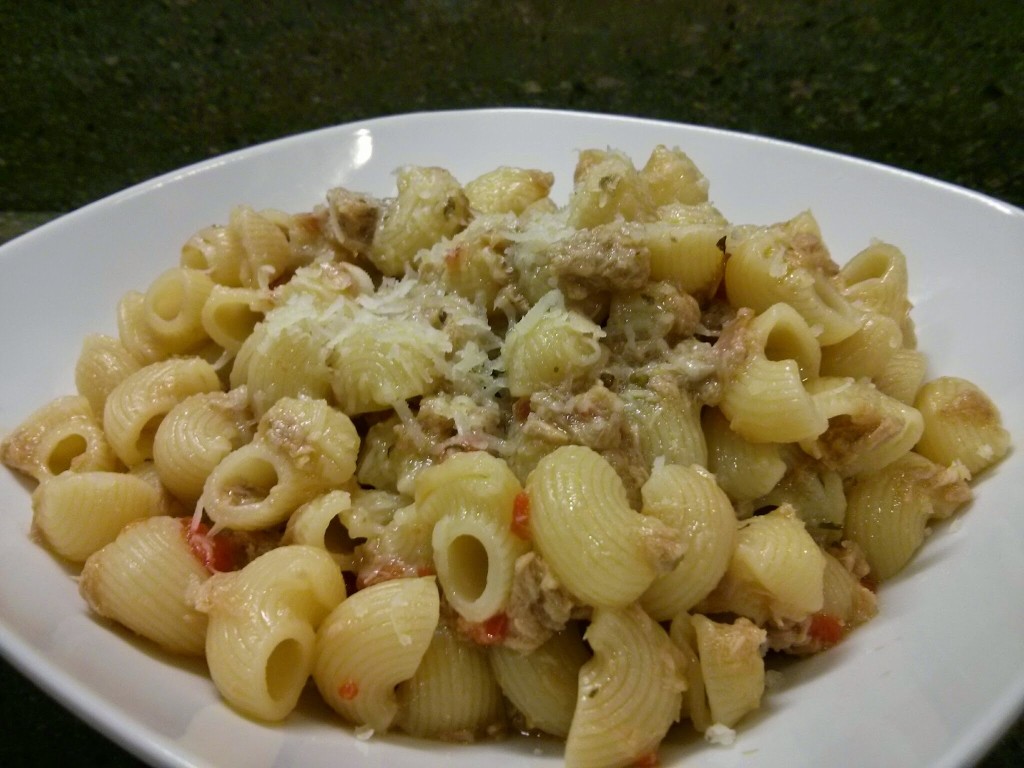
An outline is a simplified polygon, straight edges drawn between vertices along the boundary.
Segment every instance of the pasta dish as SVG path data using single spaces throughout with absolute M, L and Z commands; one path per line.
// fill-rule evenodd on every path
M 176 265 L 117 304 L 117 336 L 87 335 L 75 368 L 76 393 L 43 405 L 0 443 L 1 462 L 33 478 L 33 534 L 57 556 L 81 567 L 79 590 L 95 616 L 121 625 L 167 652 L 204 657 L 218 694 L 235 710 L 260 721 L 285 721 L 309 683 L 361 740 L 397 731 L 424 738 L 469 741 L 529 731 L 564 739 L 566 766 L 592 768 L 657 764 L 659 747 L 672 729 L 730 744 L 739 722 L 766 696 L 766 656 L 825 652 L 877 613 L 877 587 L 911 561 L 933 523 L 952 516 L 971 498 L 971 480 L 1004 457 L 1011 443 L 994 402 L 970 380 L 929 374 L 914 334 L 905 255 L 894 245 L 874 240 L 839 266 L 809 210 L 771 225 L 730 223 L 709 200 L 709 182 L 684 151 L 657 146 L 641 168 L 615 149 L 580 151 L 568 202 L 552 201 L 550 172 L 502 166 L 463 184 L 441 167 L 404 166 L 390 198 L 334 188 L 314 210 L 295 214 L 243 206 L 186 240 Z

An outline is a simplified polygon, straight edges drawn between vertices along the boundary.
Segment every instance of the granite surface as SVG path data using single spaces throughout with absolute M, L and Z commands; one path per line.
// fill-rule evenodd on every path
M 331 124 L 409 111 L 497 106 L 540 106 L 646 116 L 768 135 L 864 157 L 953 182 L 1024 206 L 1024 2 L 879 2 L 714 2 L 498 2 L 443 0 L 416 2 L 219 2 L 209 1 L 28 3 L 0 0 L 0 239 L 7 239 L 48 219 L 157 174 L 233 149 Z M 81 765 L 128 766 L 140 763 L 59 706 L 7 664 L 0 662 L 0 766 L 46 765 L 73 760 Z M 981 763 L 986 768 L 1024 766 L 1024 728 L 1019 722 Z

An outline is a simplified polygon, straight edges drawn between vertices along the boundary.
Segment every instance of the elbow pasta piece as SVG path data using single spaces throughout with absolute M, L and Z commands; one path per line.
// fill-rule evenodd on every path
M 746 328 L 737 332 L 747 334 L 750 354 L 725 384 L 719 408 L 728 419 L 731 429 L 749 441 L 782 443 L 813 439 L 826 430 L 828 423 L 808 391 L 805 382 L 818 376 L 820 361 L 820 349 L 804 319 L 788 304 L 775 304 L 752 320 Z
M 331 341 L 329 362 L 330 386 L 341 409 L 351 415 L 388 410 L 398 402 L 432 393 L 441 379 L 446 354 L 451 351 L 451 342 L 443 332 L 416 320 L 390 320 L 375 317 L 357 325 L 353 325 Z
M 874 242 L 851 259 L 840 269 L 838 276 L 845 298 L 861 310 L 881 313 L 893 319 L 902 327 L 905 323 L 911 307 L 908 297 L 908 275 L 905 256 L 899 249 L 886 243 Z
M 694 728 L 703 734 L 713 724 L 708 704 L 700 662 L 696 652 L 697 640 L 692 617 L 687 613 L 681 613 L 672 619 L 669 629 L 669 636 L 680 652 L 685 660 L 685 675 L 686 689 L 683 694 L 679 720 L 689 718 Z
M 166 359 L 171 353 L 152 330 L 146 321 L 145 304 L 145 295 L 137 291 L 129 291 L 122 296 L 117 308 L 118 337 L 121 343 L 142 367 Z
M 779 621 L 789 620 L 800 621 L 821 608 L 823 600 L 824 556 L 821 550 L 790 506 L 782 506 L 764 515 L 756 516 L 741 522 L 737 533 L 736 546 L 723 579 L 703 603 L 695 609 L 705 613 L 733 613 L 750 619 L 761 625 L 770 620 Z
M 186 398 L 174 406 L 161 421 L 153 440 L 153 461 L 162 483 L 183 503 L 193 507 L 200 497 L 206 480 L 221 460 L 234 450 L 251 441 L 255 431 L 255 421 L 248 407 L 248 394 L 242 386 L 226 393 L 218 391 L 198 394 Z
M 566 740 L 565 763 L 568 768 L 613 768 L 630 765 L 654 753 L 673 722 L 678 720 L 685 683 L 685 659 L 663 628 L 634 604 L 622 609 L 596 608 L 585 636 L 595 655 L 580 668 L 577 702 L 570 729 Z
M 345 586 L 339 568 L 325 551 L 312 547 L 290 544 L 270 551 L 253 560 L 240 571 L 218 574 L 204 583 L 196 600 L 197 608 L 209 616 L 205 650 L 211 676 L 219 692 L 230 705 L 249 716 L 268 721 L 282 720 L 293 710 L 313 668 L 316 630 L 327 615 L 345 599 Z
M 914 349 L 903 348 L 896 351 L 888 360 L 884 368 L 880 371 L 875 379 L 875 384 L 879 391 L 895 399 L 908 405 L 912 405 L 925 377 L 927 366 L 927 361 L 922 353 Z
M 354 475 L 360 440 L 359 435 L 350 418 L 323 400 L 281 398 L 262 417 L 257 427 L 256 439 L 265 444 L 272 450 L 287 457 L 296 468 L 327 486 L 339 487 L 348 482 Z
M 464 228 L 470 221 L 470 206 L 466 194 L 457 181 L 449 172 L 441 168 L 409 166 L 399 170 L 397 180 L 398 196 L 386 206 L 375 231 L 368 255 L 371 262 L 386 276 L 401 277 L 417 252 L 431 246 L 446 237 L 451 237 Z
M 906 453 L 916 444 L 923 431 L 922 415 L 916 409 L 881 393 L 866 379 L 855 380 L 846 378 L 823 377 L 807 383 L 807 387 L 820 411 L 829 421 L 828 429 L 814 439 L 801 441 L 800 446 L 807 454 L 819 460 L 825 468 L 835 470 L 844 478 L 880 469 Z
M 718 408 L 709 408 L 704 411 L 702 417 L 703 432 L 707 443 L 707 468 L 713 473 L 718 484 L 732 500 L 738 503 L 748 501 L 769 493 L 783 477 L 787 467 L 777 444 L 752 442 L 742 437 L 731 429 L 728 421 Z
M 239 276 L 241 285 L 251 288 L 266 288 L 302 264 L 301 259 L 295 254 L 288 241 L 286 216 L 274 211 L 256 211 L 246 206 L 236 206 L 231 212 L 228 226 L 232 230 L 242 254 L 239 264 Z
M 119 340 L 102 334 L 88 334 L 84 340 L 75 368 L 75 382 L 78 393 L 87 399 L 94 414 L 102 414 L 106 400 L 110 393 L 122 381 L 141 367 L 140 363 L 124 346 Z
M 282 398 L 261 418 L 254 440 L 223 457 L 208 477 L 199 502 L 214 523 L 238 530 L 252 530 L 270 527 L 285 521 L 298 507 L 328 488 L 343 486 L 354 475 L 359 446 L 359 436 L 350 419 L 323 401 Z
M 209 338 L 202 322 L 203 309 L 214 287 L 213 281 L 202 271 L 176 267 L 164 272 L 151 283 L 145 294 L 143 305 L 143 317 L 149 329 L 170 354 L 182 354 L 194 349 Z
M 203 271 L 217 284 L 232 287 L 241 287 L 242 262 L 245 258 L 245 253 L 239 240 L 237 232 L 230 226 L 215 225 L 201 229 L 190 237 L 181 250 L 179 263 L 183 267 Z
M 641 449 L 647 466 L 651 468 L 660 457 L 665 463 L 687 466 L 694 464 L 704 466 L 708 465 L 708 451 L 705 433 L 701 425 L 701 409 L 699 401 L 684 390 L 671 387 L 655 391 L 649 388 L 643 390 L 637 389 L 627 391 L 623 397 L 626 416 L 637 432 Z
M 316 547 L 325 550 L 343 571 L 354 571 L 356 567 L 355 544 L 344 522 L 347 518 L 352 506 L 350 493 L 342 490 L 332 490 L 300 506 L 288 519 L 282 544 L 298 544 Z
M 676 203 L 687 205 L 694 205 L 708 201 L 709 183 L 707 179 L 688 155 L 677 147 L 669 148 L 663 145 L 657 145 L 652 151 L 645 165 L 640 171 L 640 175 L 645 182 L 654 204 L 659 207 Z
M 838 343 L 822 348 L 821 375 L 827 376 L 877 379 L 885 370 L 894 354 L 903 348 L 903 335 L 898 323 L 889 316 L 876 312 L 869 312 L 864 315 L 861 325 L 855 333 Z
M 669 282 L 704 303 L 715 295 L 724 275 L 724 253 L 718 244 L 726 235 L 727 228 L 725 222 L 713 219 L 709 221 L 677 222 L 661 220 L 643 225 L 641 240 L 650 253 L 650 279 Z
M 529 504 L 529 529 L 535 547 L 544 558 L 559 581 L 582 602 L 595 606 L 622 607 L 636 600 L 647 588 L 661 569 L 672 567 L 682 552 L 678 534 L 656 519 L 642 516 L 630 508 L 623 483 L 608 461 L 591 449 L 580 446 L 564 446 L 553 451 L 542 459 L 526 481 Z
M 997 462 L 1009 451 L 1010 435 L 1003 427 L 998 409 L 988 396 L 972 382 L 956 377 L 941 377 L 926 383 L 917 394 L 914 404 L 923 417 L 923 431 L 915 449 L 920 454 L 938 464 L 945 465 L 960 461 L 973 476 Z
M 733 230 L 727 241 L 728 258 L 725 270 L 725 286 L 729 302 L 736 307 L 750 307 L 756 312 L 763 312 L 775 304 L 785 303 L 793 307 L 817 333 L 819 343 L 824 346 L 839 342 L 856 332 L 858 326 L 856 313 L 843 296 L 834 275 L 838 270 L 821 240 L 820 230 L 812 215 L 806 212 L 784 223 L 752 230 Z
M 214 285 L 201 311 L 200 320 L 204 331 L 213 341 L 229 353 L 237 354 L 243 344 L 251 335 L 256 326 L 265 316 L 263 295 L 257 289 Z
M 79 582 L 79 589 L 86 602 L 96 614 L 113 620 L 170 652 L 188 655 L 203 655 L 206 641 L 207 616 L 195 609 L 192 599 L 200 586 L 211 574 L 194 552 L 189 540 L 188 519 L 156 516 L 129 523 L 114 540 L 90 556 L 84 565 Z
M 565 308 L 564 297 L 556 290 L 544 296 L 508 333 L 501 353 L 510 393 L 513 397 L 520 397 L 565 381 L 575 382 L 587 379 L 602 360 L 604 355 L 599 340 L 604 334 L 600 327 L 575 311 Z
M 327 362 L 329 336 L 312 317 L 303 316 L 303 307 L 309 307 L 309 302 L 299 302 L 271 311 L 264 322 L 259 324 L 239 349 L 229 381 L 232 387 L 246 386 L 253 410 L 257 416 L 261 416 L 275 403 L 284 397 L 323 399 L 331 392 L 331 372 Z
M 504 461 L 482 452 L 469 452 L 456 455 L 420 474 L 417 479 L 415 501 L 420 521 L 435 521 L 431 534 L 433 557 L 439 582 L 451 607 L 461 616 L 471 622 L 482 622 L 503 611 L 511 591 L 515 562 L 528 548 L 528 543 L 513 531 L 513 513 L 517 498 L 522 490 L 519 481 Z
M 491 310 L 499 292 L 512 280 L 503 254 L 511 245 L 510 235 L 513 224 L 510 217 L 492 214 L 476 217 L 469 226 L 449 240 L 443 240 L 428 250 L 421 250 L 414 260 L 422 279 L 439 281 L 446 289 Z
M 33 527 L 56 553 L 73 562 L 82 563 L 92 554 L 115 539 L 125 525 L 134 520 L 155 515 L 160 512 L 158 492 L 143 480 L 125 473 L 91 471 L 62 474 L 44 481 L 36 489 L 32 497 Z
M 526 654 L 499 644 L 490 648 L 490 663 L 504 695 L 522 716 L 525 729 L 539 730 L 564 739 L 568 734 L 576 704 L 579 670 L 591 655 L 574 624 L 555 634 L 533 651 Z
M 110 471 L 117 469 L 119 462 L 91 408 L 87 399 L 81 396 L 65 396 L 56 399 L 36 410 L 0 443 L 0 460 L 5 464 L 42 482 L 63 472 Z
M 745 618 L 739 618 L 732 624 L 718 623 L 702 615 L 693 615 L 692 621 L 711 721 L 731 728 L 747 713 L 758 708 L 764 691 L 765 672 L 761 649 L 767 633 Z
M 399 684 L 397 691 L 399 711 L 394 724 L 405 732 L 415 736 L 448 740 L 470 740 L 478 735 L 499 733 L 504 723 L 504 705 L 501 692 L 488 660 L 487 649 L 463 639 L 445 622 L 440 622 L 422 659 L 411 678 Z
M 706 470 L 698 466 L 663 465 L 655 468 L 641 490 L 643 501 L 643 514 L 654 516 L 681 535 L 685 548 L 683 558 L 670 573 L 657 576 L 640 598 L 641 606 L 655 620 L 664 621 L 688 610 L 709 594 L 726 572 L 736 543 L 736 517 L 729 499 Z
M 323 489 L 320 483 L 301 470 L 285 455 L 274 450 L 261 439 L 245 445 L 230 453 L 221 460 L 207 478 L 198 504 L 216 525 L 235 530 L 257 530 L 269 528 L 286 521 L 297 508 L 317 495 Z
M 313 678 L 324 700 L 346 721 L 383 733 L 389 729 L 398 714 L 399 708 L 395 687 L 414 675 L 433 639 L 440 615 L 440 601 L 434 577 L 402 578 L 376 583 L 355 593 L 334 609 L 321 625 L 317 635 Z
M 477 177 L 465 185 L 465 192 L 471 209 L 483 214 L 504 213 L 511 212 L 518 215 L 523 213 L 529 206 L 547 197 L 554 182 L 554 175 L 543 171 L 503 166 Z
M 880 581 L 890 578 L 903 569 L 923 542 L 929 519 L 946 517 L 972 497 L 967 481 L 969 474 L 964 466 L 956 464 L 947 468 L 938 465 L 918 454 L 910 452 L 880 470 L 857 477 L 847 492 L 847 508 L 843 536 L 861 546 L 874 578 Z
M 103 417 L 104 431 L 118 457 L 129 467 L 152 458 L 154 439 L 161 421 L 174 406 L 191 395 L 207 392 L 221 391 L 221 383 L 213 366 L 198 357 L 173 359 L 148 365 L 128 377 L 112 391 L 106 402 Z
M 628 221 L 645 221 L 653 219 L 656 207 L 646 181 L 637 170 L 630 159 L 621 152 L 613 151 L 586 150 L 581 152 L 574 176 L 574 188 L 568 203 L 569 222 L 575 229 L 586 229 L 609 223 L 620 217 Z

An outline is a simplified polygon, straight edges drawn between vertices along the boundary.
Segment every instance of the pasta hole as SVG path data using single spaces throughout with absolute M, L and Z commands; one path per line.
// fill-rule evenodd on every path
M 69 469 L 75 459 L 87 451 L 87 440 L 81 435 L 76 433 L 67 435 L 60 439 L 50 452 L 46 464 L 48 471 L 53 475 L 57 475 Z
M 892 266 L 891 258 L 883 252 L 874 251 L 863 255 L 850 263 L 844 271 L 847 285 L 852 285 L 865 281 L 882 279 Z
M 181 251 L 181 263 L 183 267 L 203 271 L 210 269 L 210 263 L 205 254 L 198 248 L 193 245 L 185 245 Z
M 826 277 L 822 275 L 816 276 L 814 286 L 816 295 L 823 305 L 828 308 L 841 314 L 845 314 L 848 307 L 846 301 L 832 282 Z
M 448 555 L 454 590 L 460 597 L 470 602 L 477 600 L 483 593 L 487 583 L 489 560 L 486 549 L 478 538 L 468 535 L 459 535 L 449 543 Z
M 764 352 L 768 360 L 775 362 L 787 360 L 803 360 L 804 346 L 798 334 L 788 323 L 779 323 L 772 328 L 765 341 Z
M 140 431 L 137 443 L 138 450 L 145 456 L 152 456 L 155 437 L 157 431 L 165 415 L 163 412 L 150 418 L 145 424 Z
M 248 306 L 241 304 L 228 304 L 218 308 L 215 317 L 216 325 L 225 333 L 233 339 L 240 343 L 244 341 L 252 332 L 261 317 L 259 313 L 252 311 Z
M 161 282 L 159 290 L 152 293 L 150 304 L 151 311 L 162 320 L 169 322 L 174 320 L 181 314 L 185 299 L 184 287 L 179 280 L 169 279 Z
M 299 642 L 292 638 L 287 638 L 278 643 L 268 658 L 265 671 L 266 687 L 269 697 L 275 701 L 279 701 L 292 695 L 296 686 L 302 683 L 300 677 L 304 668 L 303 649 Z
M 271 462 L 261 459 L 254 459 L 250 457 L 244 464 L 244 472 L 236 470 L 223 479 L 223 486 L 230 503 L 236 506 L 251 504 L 257 504 L 265 500 L 270 494 L 279 481 L 278 473 Z
M 324 533 L 324 545 L 326 550 L 333 554 L 348 554 L 352 553 L 355 547 L 359 542 L 351 537 L 346 528 L 336 515 L 329 523 Z

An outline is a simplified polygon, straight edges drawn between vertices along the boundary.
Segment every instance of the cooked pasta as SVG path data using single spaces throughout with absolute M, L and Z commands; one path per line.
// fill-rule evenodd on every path
M 732 224 L 709 199 L 709 182 L 683 150 L 658 145 L 641 168 L 615 148 L 581 150 L 566 203 L 551 200 L 552 173 L 503 165 L 464 184 L 442 167 L 405 166 L 389 198 L 335 187 L 311 210 L 295 214 L 240 205 L 184 242 L 177 262 L 116 305 L 117 336 L 88 335 L 75 366 L 76 395 L 58 398 L 28 416 L 0 442 L 0 461 L 34 480 L 32 534 L 65 563 L 83 564 L 79 589 L 91 611 L 170 652 L 203 656 L 219 696 L 239 713 L 263 721 L 287 721 L 310 677 L 326 706 L 361 739 L 393 731 L 451 742 L 496 738 L 516 730 L 564 739 L 566 765 L 591 768 L 657 764 L 665 736 L 727 741 L 766 695 L 765 654 L 805 655 L 830 649 L 886 605 L 877 585 L 908 566 L 932 525 L 956 513 L 971 497 L 971 476 L 995 466 L 1011 447 L 996 406 L 977 384 L 948 375 L 931 379 L 912 323 L 907 258 L 896 246 L 874 240 L 840 267 L 809 210 L 780 223 Z

